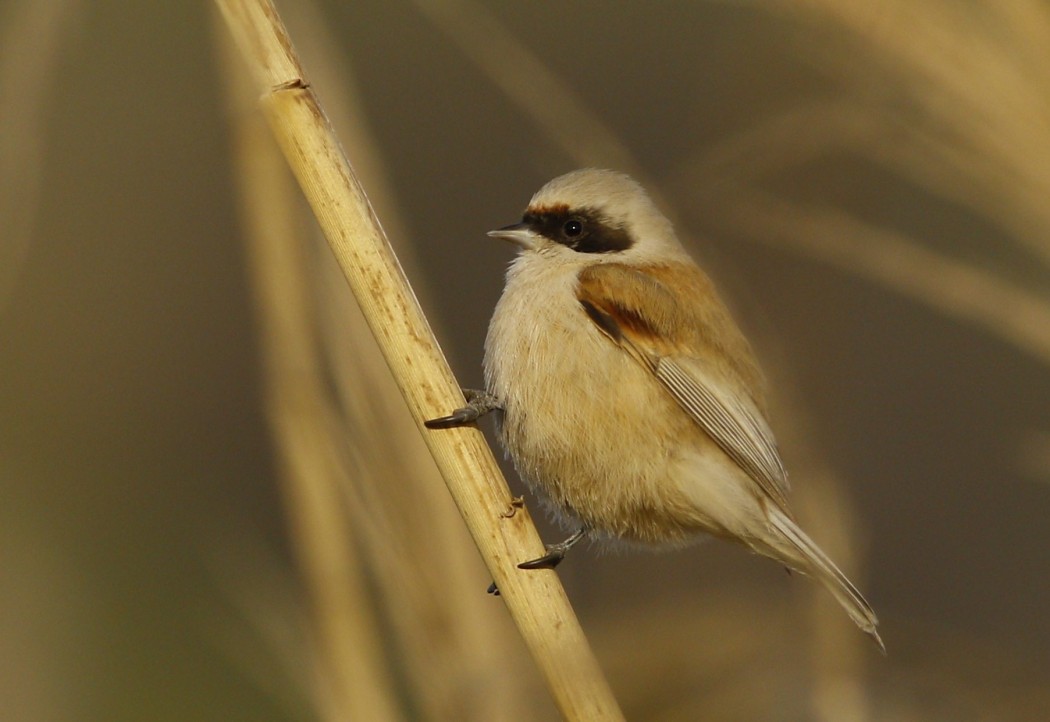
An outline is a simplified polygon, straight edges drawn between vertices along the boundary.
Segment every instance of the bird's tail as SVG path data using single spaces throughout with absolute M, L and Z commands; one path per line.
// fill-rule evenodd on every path
M 800 571 L 810 573 L 822 582 L 861 630 L 868 634 L 885 655 L 885 647 L 877 631 L 878 620 L 872 608 L 857 589 L 815 542 L 810 539 L 790 517 L 772 505 L 766 505 L 767 518 L 772 525 L 789 544 L 794 553 L 788 558 L 800 558 L 802 562 Z

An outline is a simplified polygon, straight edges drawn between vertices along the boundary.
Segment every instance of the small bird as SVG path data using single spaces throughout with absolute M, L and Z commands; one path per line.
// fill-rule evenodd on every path
M 579 524 L 577 531 L 542 557 L 518 565 L 524 569 L 552 568 L 585 536 L 656 545 L 683 545 L 706 534 L 734 541 L 822 582 L 858 626 L 882 648 L 875 613 L 852 583 L 797 524 L 787 503 L 788 480 L 767 417 L 763 378 L 750 347 L 708 278 L 683 249 L 671 224 L 638 183 L 626 175 L 609 170 L 583 169 L 552 179 L 533 196 L 520 222 L 488 233 L 520 247 L 489 326 L 484 357 L 486 391 L 467 391 L 468 406 L 426 424 L 432 428 L 462 425 L 496 409 L 499 437 L 525 482 L 545 495 L 562 517 Z

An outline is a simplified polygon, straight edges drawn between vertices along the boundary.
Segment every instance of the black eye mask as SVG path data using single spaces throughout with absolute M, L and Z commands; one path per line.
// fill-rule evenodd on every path
M 635 241 L 624 227 L 610 222 L 606 216 L 594 209 L 588 208 L 571 209 L 566 206 L 525 213 L 522 224 L 538 234 L 580 253 L 610 253 L 628 250 Z

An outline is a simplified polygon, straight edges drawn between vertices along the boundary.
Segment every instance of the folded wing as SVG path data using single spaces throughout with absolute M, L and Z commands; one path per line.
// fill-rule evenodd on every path
M 772 434 L 759 405 L 761 378 L 747 345 L 706 277 L 692 266 L 656 266 L 641 270 L 620 264 L 608 263 L 589 267 L 580 273 L 577 297 L 586 313 L 602 332 L 648 369 L 684 410 L 781 510 L 789 514 L 786 501 L 787 477 Z

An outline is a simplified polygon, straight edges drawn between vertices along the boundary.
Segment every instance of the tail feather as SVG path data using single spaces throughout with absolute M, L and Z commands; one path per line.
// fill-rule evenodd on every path
M 772 505 L 766 505 L 767 519 L 773 526 L 800 556 L 803 563 L 800 571 L 809 572 L 821 581 L 861 630 L 868 634 L 885 655 L 885 647 L 877 631 L 878 620 L 872 608 L 857 589 L 815 542 L 810 539 L 790 517 Z

